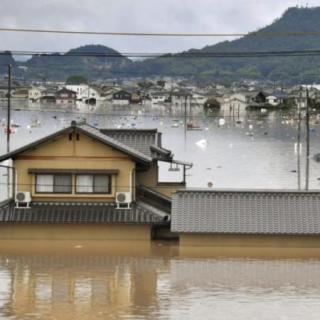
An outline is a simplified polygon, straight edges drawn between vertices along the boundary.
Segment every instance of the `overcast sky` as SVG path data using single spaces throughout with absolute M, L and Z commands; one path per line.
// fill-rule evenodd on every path
M 6 28 L 28 28 L 122 32 L 166 32 L 215 33 L 239 33 L 252 31 L 271 23 L 275 19 L 281 16 L 288 7 L 299 5 L 306 6 L 306 1 L 275 0 L 165 0 L 10 0 L 0 0 L 0 10 L 1 14 L 0 27 Z M 1 32 L 0 50 L 28 50 L 65 51 L 84 44 L 101 44 L 109 46 L 121 52 L 175 52 L 195 48 L 201 48 L 208 44 L 213 44 L 224 39 L 218 38 L 178 38 L 125 37 L 34 34 Z M 307 5 L 312 6 L 320 5 L 319 0 L 313 1 L 309 0 Z

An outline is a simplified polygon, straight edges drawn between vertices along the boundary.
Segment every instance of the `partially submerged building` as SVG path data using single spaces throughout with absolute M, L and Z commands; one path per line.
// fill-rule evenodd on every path
M 189 190 L 179 190 L 173 195 L 172 208 L 171 230 L 179 234 L 181 246 L 241 247 L 281 247 L 320 248 L 320 193 L 309 191 L 275 190 Z
M 171 195 L 176 189 L 185 188 L 185 175 L 188 164 L 174 160 L 172 152 L 162 147 L 161 134 L 155 129 L 146 130 L 132 129 L 110 129 L 100 130 L 90 125 L 73 122 L 70 126 L 0 157 L 0 161 L 12 159 L 14 174 L 14 197 L 2 204 L 0 211 L 0 238 L 57 239 L 90 239 L 149 240 L 157 226 L 169 229 L 171 210 Z M 183 168 L 183 181 L 159 183 L 158 161 L 172 163 Z

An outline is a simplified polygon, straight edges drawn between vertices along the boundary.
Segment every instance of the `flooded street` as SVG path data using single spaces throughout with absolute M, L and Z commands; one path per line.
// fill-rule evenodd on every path
M 270 189 L 299 189 L 298 149 L 297 140 L 298 131 L 296 118 L 287 112 L 281 111 L 275 111 L 264 113 L 257 111 L 246 111 L 238 116 L 225 111 L 214 113 L 209 117 L 204 115 L 202 106 L 192 107 L 187 112 L 187 121 L 194 123 L 200 127 L 196 130 L 184 130 L 184 109 L 180 107 L 160 106 L 162 105 L 144 106 L 139 105 L 119 106 L 104 104 L 95 106 L 81 105 L 68 107 L 63 110 L 55 105 L 41 106 L 37 104 L 24 105 L 20 103 L 13 106 L 12 119 L 19 126 L 11 137 L 11 149 L 16 148 L 69 125 L 72 120 L 80 121 L 84 119 L 90 124 L 102 128 L 156 128 L 163 133 L 163 146 L 173 151 L 176 159 L 191 162 L 195 165 L 187 174 L 187 182 L 189 187 L 205 188 L 210 181 L 215 188 Z M 314 155 L 320 152 L 319 140 L 320 136 L 320 126 L 313 117 L 311 121 L 310 130 L 311 148 L 310 155 L 310 180 L 309 185 L 311 189 L 320 189 L 320 164 L 313 159 Z M 300 160 L 300 187 L 304 189 L 305 175 L 305 124 L 302 120 Z M 3 127 L 0 133 L 0 153 L 4 153 L 6 149 L 6 138 Z M 167 167 L 160 168 L 160 180 L 170 179 L 170 173 Z M 6 111 L 4 107 L 0 111 L 0 118 L 5 122 Z M 1 176 L 3 185 L 5 177 Z M 33 109 L 25 111 L 27 107 Z
M 265 258 L 256 247 L 255 257 L 247 258 L 228 255 L 223 247 L 215 254 L 204 248 L 179 248 L 177 243 L 145 242 L 75 242 L 0 241 L 0 319 L 191 319 L 213 319 L 218 320 L 245 319 L 318 319 L 320 312 L 320 260 L 308 257 L 320 257 L 316 248 L 309 256 L 304 250 L 303 257 L 289 258 L 288 249 L 277 253 L 270 247 L 272 255 Z M 163 146 L 174 151 L 176 159 L 195 163 L 188 173 L 187 180 L 189 187 L 206 187 L 210 181 L 215 188 L 295 189 L 304 187 L 305 155 L 304 133 L 302 131 L 301 172 L 298 167 L 297 122 L 294 117 L 280 111 L 263 114 L 259 111 L 246 112 L 235 118 L 221 112 L 208 117 L 204 115 L 201 107 L 193 108 L 186 119 L 198 124 L 198 130 L 185 131 L 183 109 L 164 106 L 153 106 L 150 110 L 142 106 L 126 106 L 118 107 L 109 105 L 69 107 L 65 110 L 59 110 L 54 106 L 32 105 L 32 110 L 23 110 L 28 106 L 16 105 L 12 113 L 12 119 L 18 126 L 12 137 L 11 150 L 69 125 L 72 120 L 81 121 L 85 119 L 92 126 L 118 128 L 158 128 L 163 134 Z M 319 151 L 320 126 L 313 121 L 311 129 L 310 188 L 319 190 L 320 165 L 311 157 Z M 1 170 L 1 198 L 6 197 L 6 172 Z M 6 151 L 6 138 L 3 125 L 0 134 L 0 154 Z M 160 168 L 160 181 L 171 178 L 167 167 Z M 0 109 L 0 120 L 6 117 L 6 109 Z
M 0 319 L 234 319 L 318 319 L 320 311 L 320 260 L 285 259 L 207 258 L 181 254 L 176 244 L 160 243 L 147 244 L 139 243 L 74 243 L 68 242 L 38 243 L 1 242 L 0 247 Z

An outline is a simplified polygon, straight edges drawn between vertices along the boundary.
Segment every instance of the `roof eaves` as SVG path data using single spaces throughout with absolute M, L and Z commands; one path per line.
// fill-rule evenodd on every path
M 179 189 L 174 193 L 209 193 L 213 194 L 218 193 L 256 193 L 254 194 L 265 193 L 275 194 L 279 193 L 283 194 L 287 193 L 298 194 L 315 194 L 320 195 L 320 191 L 318 190 L 311 190 L 305 191 L 307 190 L 286 189 L 220 189 L 200 188 L 189 188 L 185 189 Z
M 31 149 L 39 145 L 57 137 L 63 134 L 72 130 L 73 130 L 73 127 L 70 126 L 70 127 L 65 128 L 58 131 L 54 133 L 37 140 L 31 143 L 21 147 L 8 153 L 1 156 L 0 157 L 0 162 L 11 158 L 21 153 Z

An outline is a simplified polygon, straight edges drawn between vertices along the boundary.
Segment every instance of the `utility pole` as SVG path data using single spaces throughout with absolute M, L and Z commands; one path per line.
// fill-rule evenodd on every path
M 298 104 L 298 126 L 297 147 L 297 164 L 298 182 L 298 190 L 301 190 L 301 159 L 300 155 L 301 147 L 300 149 L 301 141 L 301 110 L 302 92 L 302 87 L 300 87 L 299 97 Z
M 187 127 L 187 95 L 185 95 L 184 111 L 184 129 L 185 139 L 186 141 Z
M 306 175 L 305 180 L 306 178 L 305 185 L 305 190 L 309 190 L 309 163 L 310 145 L 310 138 L 309 119 L 309 91 L 307 87 L 306 92 Z
M 7 153 L 11 152 L 10 151 L 10 144 L 11 124 L 11 69 L 12 67 L 10 63 L 8 66 L 8 88 L 7 107 L 7 127 L 6 125 L 7 133 Z M 10 170 L 11 169 L 7 168 L 7 191 L 8 199 L 10 196 Z
M 8 66 L 8 87 L 7 106 L 7 153 L 11 152 L 10 151 L 10 143 L 11 125 L 11 70 L 12 66 L 10 63 Z

